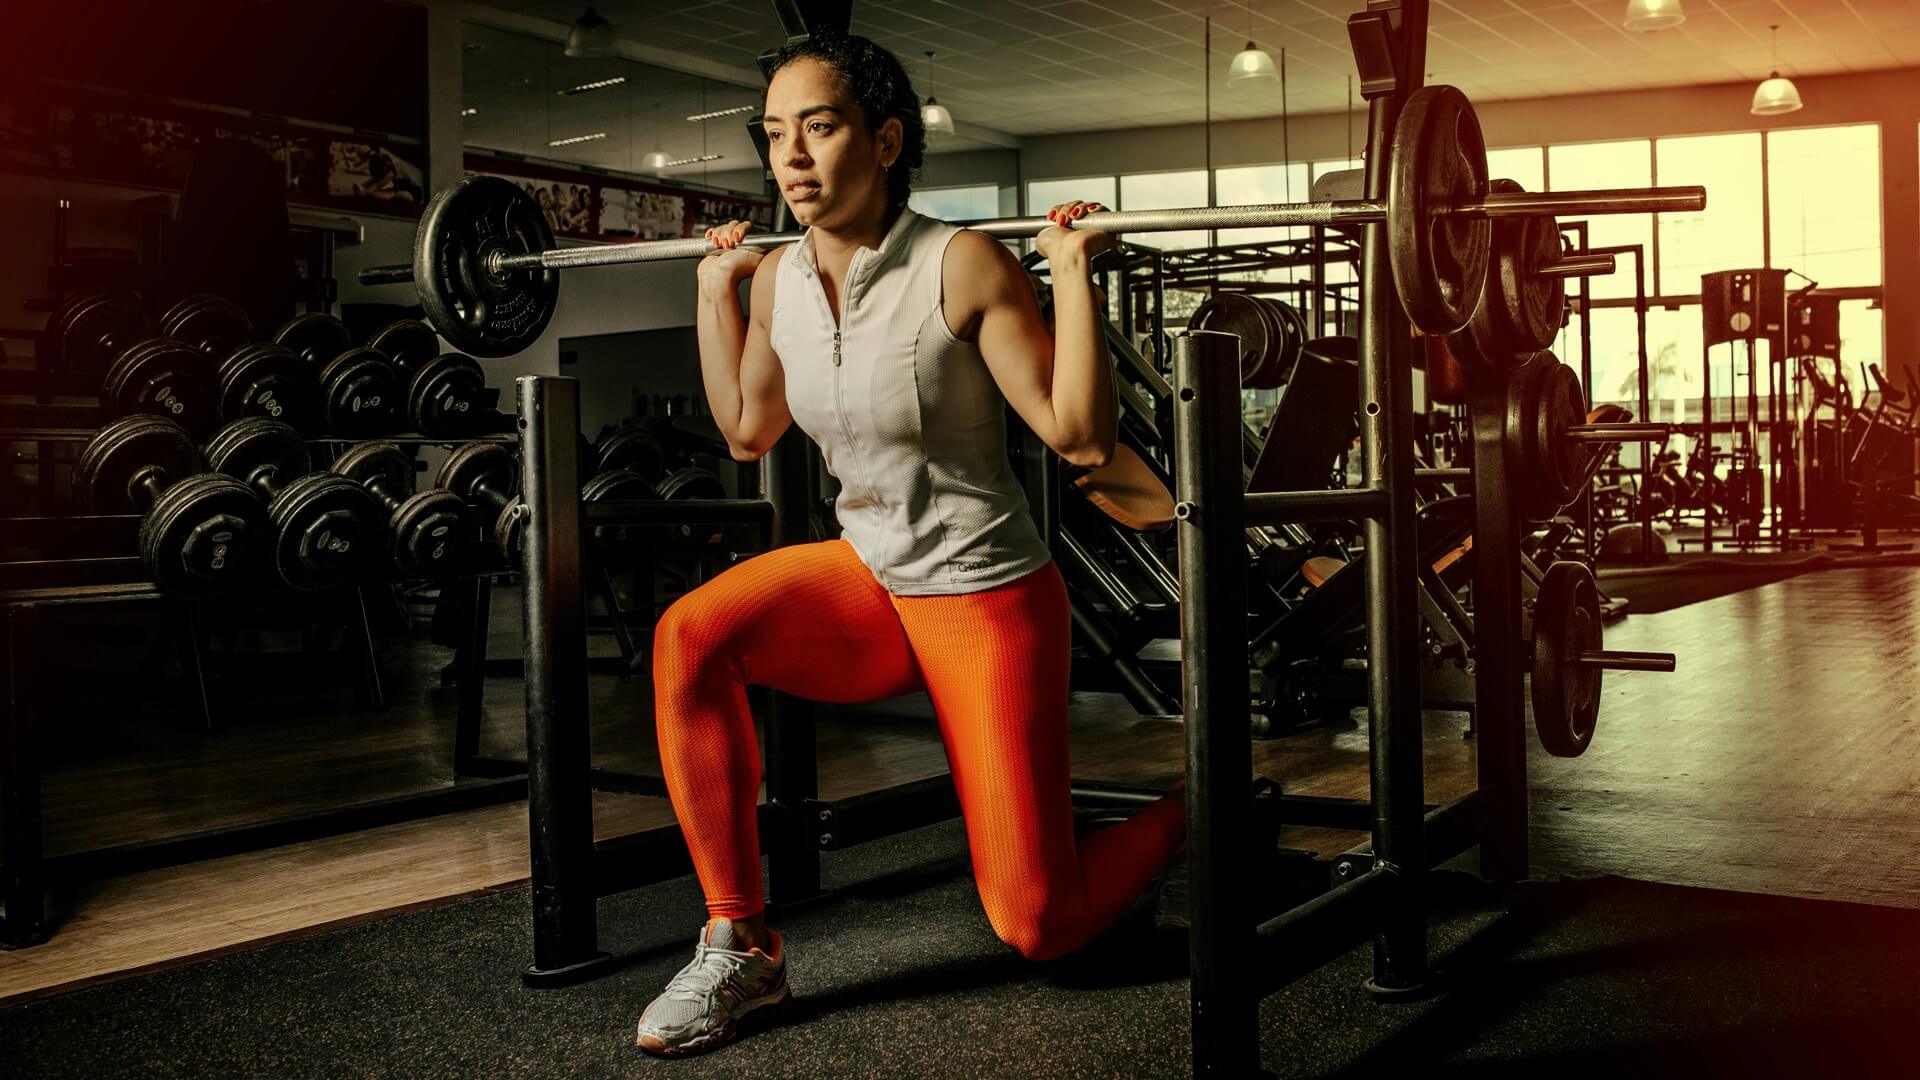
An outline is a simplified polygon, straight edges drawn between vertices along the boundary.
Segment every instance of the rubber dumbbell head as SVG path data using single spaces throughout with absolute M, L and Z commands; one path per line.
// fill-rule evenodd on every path
M 124 348 L 109 368 L 102 385 L 100 397 L 104 406 L 115 415 L 150 414 L 171 419 L 193 434 L 210 430 L 215 421 L 215 366 L 212 357 L 184 342 L 168 338 L 147 338 Z
M 211 469 L 235 477 L 270 499 L 268 508 L 273 566 L 283 583 L 301 592 L 331 588 L 368 576 L 378 564 L 377 534 L 384 514 L 372 494 L 356 482 L 328 473 L 308 473 L 309 458 L 298 432 L 287 424 L 253 416 L 225 426 L 206 449 Z
M 412 576 L 435 576 L 451 569 L 467 505 L 450 491 L 437 488 L 412 493 L 414 469 L 412 460 L 395 443 L 369 442 L 355 445 L 334 462 L 332 472 L 364 486 L 387 512 L 393 562 L 402 573 Z

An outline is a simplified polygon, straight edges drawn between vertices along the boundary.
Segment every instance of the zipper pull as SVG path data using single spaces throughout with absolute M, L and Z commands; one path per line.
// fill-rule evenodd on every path
M 841 365 L 842 361 L 841 352 L 841 342 L 842 334 L 840 330 L 836 330 L 834 334 L 834 347 L 832 360 L 832 364 L 837 367 Z

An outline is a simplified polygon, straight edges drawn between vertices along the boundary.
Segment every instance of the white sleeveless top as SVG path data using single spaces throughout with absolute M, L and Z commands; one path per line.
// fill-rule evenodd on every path
M 946 246 L 959 228 L 902 209 L 878 250 L 862 248 L 852 258 L 843 290 L 841 324 L 836 327 L 808 235 L 786 252 L 778 269 L 769 339 L 784 368 L 788 403 L 796 423 L 821 447 L 827 469 L 843 484 L 835 506 L 845 539 L 883 587 L 898 595 L 962 594 L 1008 584 L 1051 560 L 1006 453 L 1005 401 L 976 347 L 951 334 L 942 309 L 941 275 Z

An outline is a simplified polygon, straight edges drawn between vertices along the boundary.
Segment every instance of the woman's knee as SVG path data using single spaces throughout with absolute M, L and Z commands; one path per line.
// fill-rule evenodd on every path
M 1029 960 L 1050 960 L 1066 954 L 1082 944 L 1082 936 L 1057 903 L 1049 903 L 1044 896 L 1030 895 L 1011 890 L 995 890 L 991 892 L 982 888 L 982 899 L 995 934 L 1007 945 Z

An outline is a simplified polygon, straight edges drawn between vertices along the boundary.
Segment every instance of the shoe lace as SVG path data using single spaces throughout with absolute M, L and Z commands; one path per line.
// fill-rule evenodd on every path
M 666 994 L 679 1000 L 702 1000 L 724 987 L 735 996 L 740 996 L 735 978 L 745 967 L 748 954 L 721 949 L 699 944 L 693 961 L 676 974 L 665 989 Z

